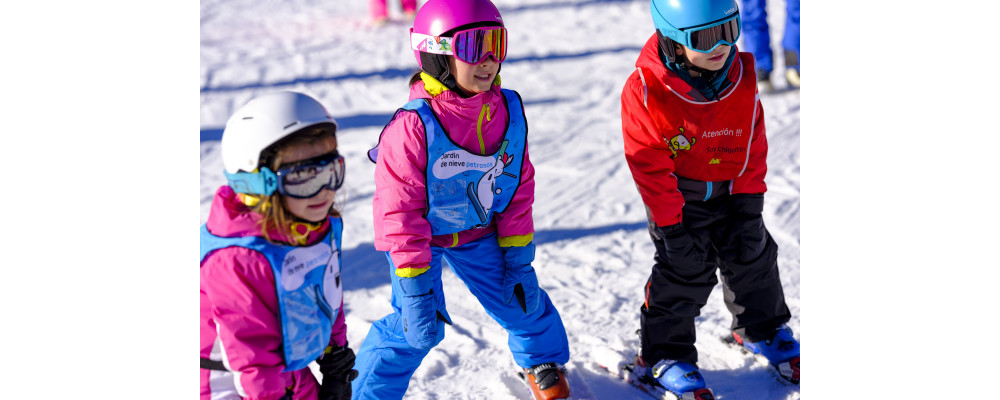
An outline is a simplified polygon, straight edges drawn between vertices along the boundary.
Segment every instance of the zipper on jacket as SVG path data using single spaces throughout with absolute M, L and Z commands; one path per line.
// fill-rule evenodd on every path
M 482 131 L 483 119 L 485 115 L 486 121 L 491 121 L 489 110 L 489 105 L 490 104 L 486 103 L 481 110 L 477 124 L 477 133 L 479 141 L 481 151 L 481 155 L 486 155 L 485 144 Z

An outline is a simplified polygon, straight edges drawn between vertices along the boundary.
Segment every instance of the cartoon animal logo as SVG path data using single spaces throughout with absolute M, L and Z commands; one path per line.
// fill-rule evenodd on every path
M 672 158 L 676 157 L 678 150 L 691 150 L 692 146 L 696 143 L 696 138 L 687 138 L 684 134 L 684 128 L 682 127 L 678 129 L 681 133 L 673 137 L 668 140 L 664 138 L 666 142 L 672 153 L 671 159 Z
M 502 190 L 496 186 L 496 181 L 499 176 L 504 175 L 512 177 L 516 176 L 503 170 L 512 163 L 513 157 L 505 152 L 508 142 L 505 140 L 501 145 L 498 155 L 492 167 L 482 176 L 478 182 L 469 184 L 468 189 L 468 195 L 482 223 L 485 223 L 493 205 L 494 196 L 501 194 Z

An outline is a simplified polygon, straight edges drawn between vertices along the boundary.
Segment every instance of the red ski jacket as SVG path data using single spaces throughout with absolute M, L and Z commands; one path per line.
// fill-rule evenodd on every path
M 665 67 L 659 58 L 655 33 L 644 46 L 636 62 L 636 69 L 628 79 L 623 89 L 621 110 L 625 157 L 642 199 L 650 211 L 653 222 L 662 227 L 682 222 L 682 210 L 685 200 L 678 188 L 678 176 L 696 181 L 722 183 L 727 185 L 730 193 L 760 194 L 766 191 L 765 183 L 767 146 L 763 113 L 757 90 L 753 57 L 748 53 L 738 53 L 726 77 L 732 84 L 719 94 L 719 99 L 708 100 L 679 76 Z

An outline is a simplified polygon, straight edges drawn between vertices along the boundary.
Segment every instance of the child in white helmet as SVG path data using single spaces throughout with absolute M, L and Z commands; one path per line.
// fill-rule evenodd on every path
M 336 124 L 319 102 L 301 93 L 283 92 L 266 94 L 250 101 L 230 118 L 223 133 L 221 151 L 228 183 L 217 190 L 206 225 L 201 227 L 201 400 L 253 398 L 264 400 L 341 400 L 350 398 L 355 354 L 347 345 L 340 271 L 342 221 L 335 207 L 335 194 L 344 182 L 344 161 L 337 151 Z M 307 366 L 310 362 L 317 361 L 323 378 L 321 386 Z

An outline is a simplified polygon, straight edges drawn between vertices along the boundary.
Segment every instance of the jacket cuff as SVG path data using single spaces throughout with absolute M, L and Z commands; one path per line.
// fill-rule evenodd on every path
M 523 247 L 529 245 L 533 240 L 533 232 L 525 235 L 515 235 L 498 238 L 498 242 L 501 247 Z
M 508 247 L 504 248 L 504 257 L 505 263 L 508 267 L 513 266 L 520 266 L 529 265 L 533 262 L 535 254 L 535 245 L 531 243 L 527 244 L 529 245 L 517 247 Z
M 741 215 L 755 215 L 762 214 L 763 210 L 763 204 L 764 194 L 736 194 L 732 196 L 732 205 L 734 213 Z
M 396 268 L 395 273 L 398 277 L 407 278 L 412 278 L 420 275 L 426 272 L 429 269 L 429 265 L 424 267 L 412 267 Z

